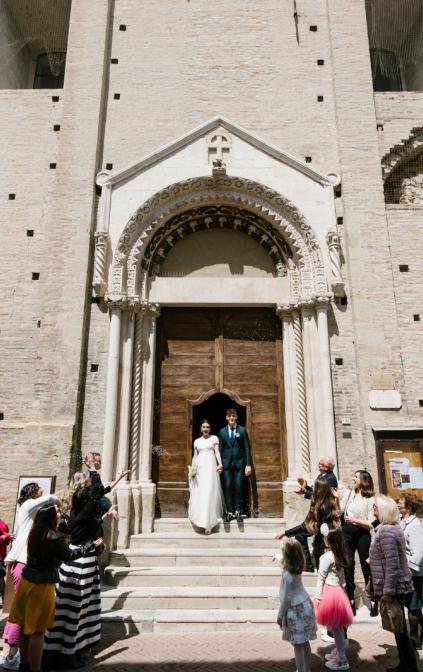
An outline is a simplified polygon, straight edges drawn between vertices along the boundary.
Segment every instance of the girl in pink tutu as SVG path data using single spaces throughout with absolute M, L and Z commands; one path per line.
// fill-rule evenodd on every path
M 341 528 L 329 530 L 328 525 L 324 524 L 319 529 L 325 540 L 326 550 L 320 559 L 315 599 L 316 599 L 316 614 L 317 622 L 333 631 L 335 646 L 334 650 L 326 656 L 326 667 L 332 670 L 349 670 L 349 665 L 345 650 L 345 630 L 353 621 L 353 614 L 350 602 L 344 587 L 344 570 L 349 564 L 349 556 Z

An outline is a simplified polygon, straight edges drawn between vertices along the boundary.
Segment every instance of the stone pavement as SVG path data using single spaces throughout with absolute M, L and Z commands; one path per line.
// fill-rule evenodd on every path
M 281 670 L 288 672 L 296 672 L 292 645 L 282 641 L 280 632 L 276 629 L 275 633 L 265 632 L 251 632 L 172 634 L 151 633 L 130 635 L 125 635 L 121 638 L 110 635 L 104 636 L 100 646 L 95 650 L 93 660 L 85 669 L 101 672 L 131 672 L 138 669 L 143 672 L 270 672 Z M 349 658 L 352 670 L 360 669 L 360 672 L 381 672 L 397 663 L 394 636 L 378 628 L 356 629 L 352 626 L 350 633 Z M 312 643 L 312 669 L 321 672 L 326 669 L 322 663 L 323 654 L 331 650 L 331 645 L 323 643 L 320 638 Z

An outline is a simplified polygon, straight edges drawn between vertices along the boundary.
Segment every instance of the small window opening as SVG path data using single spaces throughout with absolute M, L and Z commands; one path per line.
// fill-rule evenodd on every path
M 37 58 L 33 89 L 52 89 L 63 88 L 66 59 L 66 52 L 54 52 L 50 53 L 39 54 Z

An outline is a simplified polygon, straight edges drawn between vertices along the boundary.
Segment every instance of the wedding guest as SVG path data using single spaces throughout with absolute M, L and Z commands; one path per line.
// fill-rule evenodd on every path
M 398 506 L 401 517 L 400 523 L 404 534 L 405 542 L 405 547 L 408 564 L 411 571 L 414 587 L 414 592 L 408 608 L 410 631 L 411 638 L 416 649 L 422 649 L 423 621 L 422 607 L 423 595 L 423 526 L 416 514 L 420 504 L 419 499 L 412 493 L 406 492 L 399 497 Z
M 46 504 L 53 504 L 59 501 L 55 495 L 43 495 L 42 489 L 35 481 L 22 486 L 17 503 L 18 507 L 14 531 L 15 539 L 10 550 L 5 559 L 5 563 L 9 566 L 9 570 L 13 583 L 13 589 L 16 594 L 27 559 L 27 545 L 28 537 L 38 510 Z M 8 620 L 5 626 L 2 639 L 8 644 L 9 648 L 7 655 L 3 656 L 1 660 L 4 670 L 15 670 L 19 669 L 20 658 L 18 649 L 21 630 L 21 625 L 12 623 Z
M 341 529 L 331 529 L 326 523 L 319 529 L 325 544 L 325 551 L 320 558 L 315 598 L 317 603 L 317 610 L 316 617 L 318 623 L 327 627 L 333 634 L 335 645 L 333 651 L 326 655 L 326 668 L 333 670 L 349 670 L 349 665 L 345 651 L 346 628 L 353 623 L 353 614 L 344 586 L 344 570 L 348 567 L 349 557 L 343 534 Z
M 310 672 L 311 655 L 310 640 L 316 639 L 316 623 L 313 606 L 309 595 L 303 585 L 301 576 L 304 569 L 304 558 L 300 543 L 293 539 L 287 539 L 283 546 L 282 565 L 283 569 L 280 587 L 280 605 L 278 613 L 277 622 L 283 632 L 283 639 L 288 641 L 293 645 L 297 672 Z
M 346 541 L 350 559 L 350 565 L 345 569 L 346 589 L 354 614 L 356 613 L 355 596 L 355 554 L 358 550 L 361 568 L 366 586 L 370 578 L 370 569 L 368 561 L 371 538 L 370 530 L 375 519 L 373 508 L 375 491 L 372 478 L 368 470 L 357 470 L 353 477 L 353 487 L 348 493 L 343 507 L 344 515 L 343 533 Z M 371 616 L 377 616 L 377 602 L 371 604 Z
M 58 513 L 55 505 L 49 503 L 38 510 L 28 538 L 28 552 L 27 563 L 23 571 L 21 580 L 10 610 L 9 622 L 21 625 L 21 663 L 19 669 L 23 672 L 40 672 L 45 630 L 53 625 L 55 616 L 55 585 L 58 580 L 58 566 L 63 561 L 71 562 L 87 553 L 91 544 L 70 550 L 64 540 L 63 535 L 57 533 Z
M 395 599 L 402 607 L 409 606 L 414 586 L 407 559 L 404 534 L 399 524 L 399 513 L 397 505 L 393 499 L 383 495 L 375 496 L 374 512 L 379 524 L 370 546 L 370 567 L 372 580 L 370 585 L 371 597 L 389 602 Z M 403 632 L 394 634 L 399 656 L 399 665 L 386 672 L 419 672 L 414 648 L 405 627 Z
M 328 456 L 324 456 L 320 458 L 318 463 L 319 473 L 315 480 L 322 479 L 327 480 L 331 487 L 336 488 L 338 487 L 338 482 L 333 470 L 335 466 L 335 458 Z M 300 487 L 296 494 L 303 494 L 305 499 L 311 499 L 313 495 L 313 486 L 310 486 L 305 479 L 301 477 L 297 479 Z
M 47 630 L 45 638 L 43 668 L 75 669 L 84 665 L 82 658 L 83 651 L 100 640 L 100 615 L 101 611 L 99 570 L 97 557 L 104 549 L 102 524 L 104 516 L 114 515 L 112 511 L 102 515 L 99 500 L 130 472 L 124 470 L 110 486 L 103 486 L 91 454 L 87 462 L 91 474 L 79 480 L 79 486 L 72 496 L 72 507 L 69 519 L 69 527 L 71 538 L 70 550 L 74 550 L 96 540 L 96 547 L 80 558 L 71 562 L 63 562 L 59 570 L 59 580 L 56 592 L 56 611 L 54 625 Z
M 313 498 L 311 501 L 309 511 L 303 523 L 287 530 L 276 535 L 276 539 L 281 539 L 285 536 L 290 537 L 294 536 L 301 545 L 305 556 L 309 558 L 306 562 L 306 571 L 314 571 L 314 566 L 309 552 L 307 539 L 313 535 L 313 556 L 316 567 L 318 569 L 320 557 L 325 550 L 325 545 L 320 530 L 322 524 L 327 523 L 330 528 L 340 527 L 341 521 L 341 516 L 339 504 L 339 497 L 336 489 L 331 486 L 329 481 L 323 477 L 316 479 L 314 487 Z

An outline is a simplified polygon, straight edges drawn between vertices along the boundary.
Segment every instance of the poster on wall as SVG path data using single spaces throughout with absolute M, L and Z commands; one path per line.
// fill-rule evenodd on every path
M 423 478 L 422 457 L 420 451 L 407 451 L 385 450 L 383 455 L 385 467 L 387 494 L 396 499 L 405 491 L 411 491 L 420 498 L 423 496 Z

